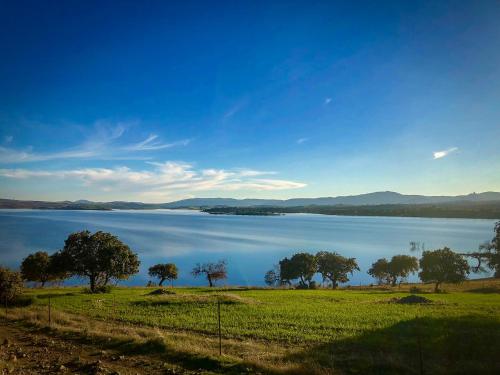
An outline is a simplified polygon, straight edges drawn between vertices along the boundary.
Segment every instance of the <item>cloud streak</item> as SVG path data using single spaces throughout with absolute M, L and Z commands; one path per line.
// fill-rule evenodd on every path
M 276 173 L 246 169 L 227 170 L 221 169 L 205 169 L 197 170 L 190 163 L 168 161 L 162 163 L 150 162 L 152 170 L 133 170 L 127 167 L 105 168 L 86 168 L 70 170 L 56 170 L 0 169 L 0 177 L 12 179 L 24 180 L 37 178 L 62 179 L 102 191 L 113 191 L 118 189 L 122 192 L 134 193 L 148 199 L 165 199 L 182 194 L 204 191 L 236 191 L 240 190 L 261 191 L 296 189 L 306 187 L 305 183 L 263 177 Z
M 445 150 L 437 151 L 433 152 L 433 158 L 434 160 L 442 158 L 447 156 L 452 153 L 457 151 L 458 149 L 458 147 L 453 147 Z
M 158 140 L 158 135 L 152 134 L 143 141 L 123 146 L 119 146 L 119 140 L 126 130 L 125 126 L 119 124 L 113 127 L 105 126 L 100 122 L 94 128 L 93 135 L 81 144 L 71 148 L 55 152 L 36 152 L 30 147 L 23 149 L 17 149 L 10 147 L 0 146 L 0 163 L 7 164 L 47 161 L 61 159 L 80 159 L 115 160 L 148 160 L 152 157 L 144 156 L 136 155 L 141 152 L 159 150 L 188 145 L 190 140 L 186 139 L 170 143 L 163 143 Z
M 131 145 L 125 147 L 124 149 L 130 151 L 148 151 L 165 149 L 177 146 L 185 146 L 191 143 L 189 139 L 182 140 L 171 143 L 162 143 L 156 140 L 158 139 L 158 135 L 152 134 L 141 142 Z

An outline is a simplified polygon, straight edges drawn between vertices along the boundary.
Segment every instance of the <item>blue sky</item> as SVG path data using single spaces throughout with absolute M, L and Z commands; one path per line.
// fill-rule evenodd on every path
M 68 199 L 123 200 L 161 202 L 190 197 L 249 197 L 274 198 L 333 196 L 385 190 L 421 194 L 462 194 L 500 189 L 500 4 L 496 1 L 397 1 L 393 2 L 281 1 L 176 2 L 2 1 L 0 7 L 0 196 L 6 198 L 58 200 Z

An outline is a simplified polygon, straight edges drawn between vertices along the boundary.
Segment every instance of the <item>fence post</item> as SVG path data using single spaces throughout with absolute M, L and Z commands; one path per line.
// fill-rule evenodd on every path
M 219 344 L 219 354 L 221 357 L 222 353 L 222 349 L 221 332 L 221 325 L 220 308 L 220 299 L 218 298 L 217 297 L 218 315 L 218 326 Z
M 48 301 L 48 314 L 49 328 L 51 328 L 51 297 L 49 294 Z

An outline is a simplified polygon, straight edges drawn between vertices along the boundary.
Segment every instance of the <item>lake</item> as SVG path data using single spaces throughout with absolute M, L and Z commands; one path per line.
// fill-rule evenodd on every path
M 24 257 L 35 251 L 44 250 L 50 253 L 63 247 L 65 239 L 70 233 L 87 229 L 91 231 L 101 230 L 113 233 L 138 253 L 141 261 L 140 273 L 125 283 L 131 285 L 143 285 L 148 281 L 147 267 L 159 262 L 175 262 L 180 270 L 179 285 L 202 285 L 205 281 L 192 278 L 190 271 L 197 262 L 227 260 L 229 273 L 228 284 L 237 285 L 263 285 L 264 273 L 282 258 L 299 251 L 315 252 L 319 250 L 336 251 L 345 256 L 357 258 L 361 271 L 355 273 L 349 284 L 372 283 L 371 277 L 366 273 L 372 262 L 382 257 L 390 257 L 395 254 L 410 254 L 420 257 L 420 252 L 409 252 L 409 241 L 417 241 L 424 244 L 426 249 L 434 249 L 447 246 L 456 251 L 474 251 L 482 243 L 493 238 L 494 220 L 332 216 L 305 214 L 292 214 L 281 216 L 227 216 L 211 215 L 196 211 L 171 210 L 135 211 L 129 210 L 97 211 L 19 210 L 0 210 L 0 264 L 17 268 Z

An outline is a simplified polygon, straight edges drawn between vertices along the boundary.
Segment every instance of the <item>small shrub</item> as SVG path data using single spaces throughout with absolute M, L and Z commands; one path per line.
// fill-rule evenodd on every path
M 104 285 L 106 286 L 97 286 L 93 292 L 90 288 L 84 288 L 83 292 L 87 294 L 95 294 L 102 293 L 100 294 L 107 293 L 111 293 L 112 291 L 112 286 L 108 285 Z
M 11 303 L 18 299 L 22 291 L 23 283 L 22 278 L 20 273 L 12 271 L 8 268 L 0 267 L 0 303 Z
M 415 294 L 423 293 L 423 290 L 415 286 L 412 286 L 409 290 L 410 293 Z

